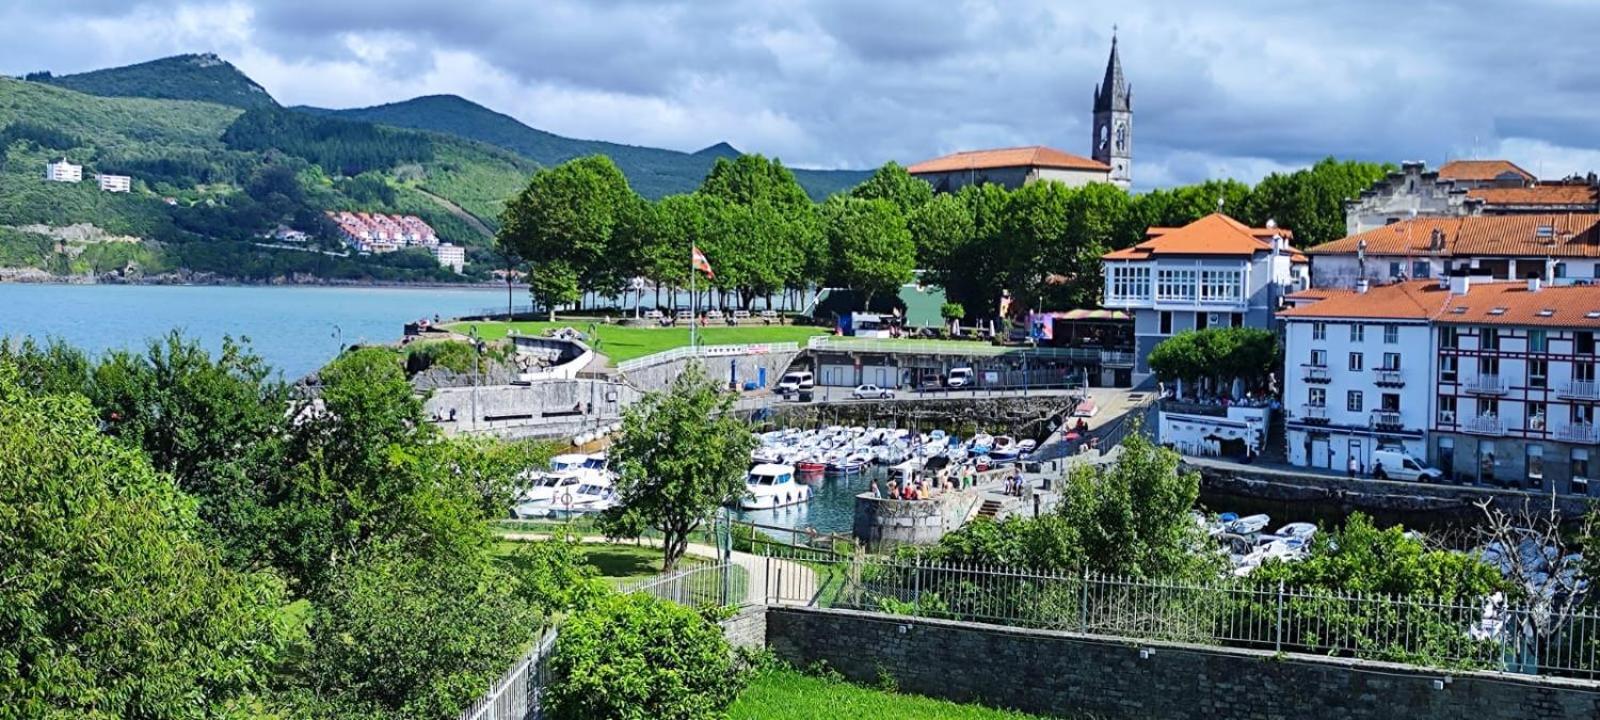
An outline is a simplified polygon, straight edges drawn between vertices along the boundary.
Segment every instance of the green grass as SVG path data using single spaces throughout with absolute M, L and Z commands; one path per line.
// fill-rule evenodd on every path
M 670 328 L 628 327 L 595 323 L 595 332 L 599 340 L 597 350 L 610 358 L 615 363 L 689 345 L 689 330 L 685 327 Z M 827 327 L 788 326 L 707 327 L 696 331 L 701 343 L 711 345 L 793 342 L 804 343 L 808 338 L 829 333 Z M 591 322 L 580 320 L 565 322 L 466 322 L 450 324 L 449 329 L 465 333 L 475 327 L 480 337 L 490 340 L 502 339 L 513 326 L 520 334 L 537 335 L 548 329 L 571 327 L 587 334 Z
M 934 718 L 945 720 L 1026 720 L 1043 717 L 973 705 L 963 705 L 941 700 L 871 689 L 841 681 L 816 677 L 785 670 L 773 670 L 760 673 L 728 711 L 730 720 L 920 720 Z

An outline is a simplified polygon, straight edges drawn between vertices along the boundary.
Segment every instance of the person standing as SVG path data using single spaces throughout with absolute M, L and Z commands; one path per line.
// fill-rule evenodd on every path
M 1349 459 L 1347 465 L 1348 473 L 1348 477 L 1352 479 L 1357 477 L 1359 466 L 1359 462 L 1353 453 Z
M 881 497 L 880 489 L 877 480 L 873 479 L 870 484 L 870 490 L 872 497 L 877 498 Z

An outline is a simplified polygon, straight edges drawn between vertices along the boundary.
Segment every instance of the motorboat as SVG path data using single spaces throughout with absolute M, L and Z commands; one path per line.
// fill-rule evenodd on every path
M 860 472 L 871 462 L 867 455 L 856 453 L 851 453 L 831 456 L 826 462 L 826 472 L 840 474 L 851 474 Z
M 1242 517 L 1238 517 L 1230 522 L 1225 523 L 1225 531 L 1231 534 L 1246 536 L 1252 536 L 1260 533 L 1270 522 L 1270 517 L 1265 514 L 1256 514 Z
M 1017 444 L 1018 450 L 1021 455 L 1026 455 L 1032 452 L 1036 449 L 1038 444 L 1036 440 L 1030 439 L 1022 439 Z
M 972 455 L 987 455 L 994 446 L 995 439 L 992 435 L 979 433 L 972 438 L 969 450 Z
M 1020 449 L 1014 438 L 1007 436 L 996 436 L 988 455 L 994 460 L 1000 462 L 1015 460 L 1020 454 Z
M 618 502 L 614 486 L 609 480 L 592 480 L 579 485 L 576 490 L 556 497 L 549 513 L 550 517 L 562 517 L 576 515 L 598 513 L 615 506 Z
M 748 473 L 744 495 L 739 500 L 740 508 L 747 510 L 757 510 L 778 508 L 803 503 L 811 498 L 811 487 L 795 481 L 796 468 L 790 465 L 770 464 L 762 464 L 754 467 Z
M 1317 529 L 1317 525 L 1307 522 L 1292 522 L 1281 527 L 1273 534 L 1280 537 L 1295 537 L 1309 539 L 1316 535 Z

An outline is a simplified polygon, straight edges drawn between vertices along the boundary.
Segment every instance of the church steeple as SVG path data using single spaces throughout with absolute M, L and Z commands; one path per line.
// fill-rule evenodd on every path
M 1111 48 L 1103 80 L 1094 90 L 1092 157 L 1110 167 L 1109 179 L 1114 184 L 1126 189 L 1131 183 L 1132 129 L 1131 88 L 1124 75 L 1118 51 L 1116 34 L 1114 29 Z

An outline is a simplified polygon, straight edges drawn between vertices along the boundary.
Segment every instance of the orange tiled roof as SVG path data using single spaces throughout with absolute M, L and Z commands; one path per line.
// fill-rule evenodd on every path
M 1517 257 L 1600 258 L 1600 213 L 1537 213 L 1510 215 L 1454 217 L 1420 217 L 1406 220 L 1319 245 L 1306 251 L 1312 255 L 1354 255 L 1363 240 L 1369 255 L 1429 255 L 1431 238 L 1435 229 L 1444 234 L 1442 256 L 1500 256 Z M 1549 228 L 1548 235 L 1543 234 L 1542 228 Z
M 1438 177 L 1442 179 L 1472 181 L 1492 181 L 1508 173 L 1520 176 L 1529 183 L 1537 180 L 1535 176 L 1511 162 L 1504 160 L 1454 160 L 1445 163 L 1438 171 Z
M 1600 328 L 1600 286 L 1579 286 L 1543 287 L 1536 292 L 1529 289 L 1526 281 L 1473 282 L 1467 294 L 1451 297 L 1437 318 L 1437 322 L 1451 324 L 1479 324 L 1528 326 Z
M 1436 316 L 1450 296 L 1448 288 L 1441 288 L 1436 280 L 1403 282 L 1373 287 L 1366 293 L 1350 291 L 1339 292 L 1319 291 L 1326 293 L 1325 298 L 1307 305 L 1280 311 L 1278 316 L 1289 318 L 1353 318 L 1426 320 Z M 1301 294 L 1297 293 L 1291 298 L 1300 298 Z
M 1100 162 L 1044 146 L 1021 147 L 959 152 L 914 164 L 906 169 L 911 174 L 934 173 L 1018 167 L 1034 167 L 1109 172 L 1109 166 Z
M 1566 206 L 1584 205 L 1592 208 L 1600 204 L 1600 195 L 1595 187 L 1584 184 L 1560 184 L 1513 188 L 1477 188 L 1467 191 L 1468 198 L 1483 200 L 1486 205 L 1517 206 L 1532 206 L 1543 205 Z
M 1278 233 L 1287 238 L 1293 235 L 1286 230 L 1267 228 L 1250 228 L 1221 213 L 1213 213 L 1180 228 L 1151 227 L 1145 240 L 1131 247 L 1113 251 L 1102 256 L 1103 260 L 1146 260 L 1161 256 L 1251 256 L 1258 252 L 1271 251 L 1269 238 Z M 1290 247 L 1287 252 L 1295 261 L 1305 261 L 1305 255 Z

